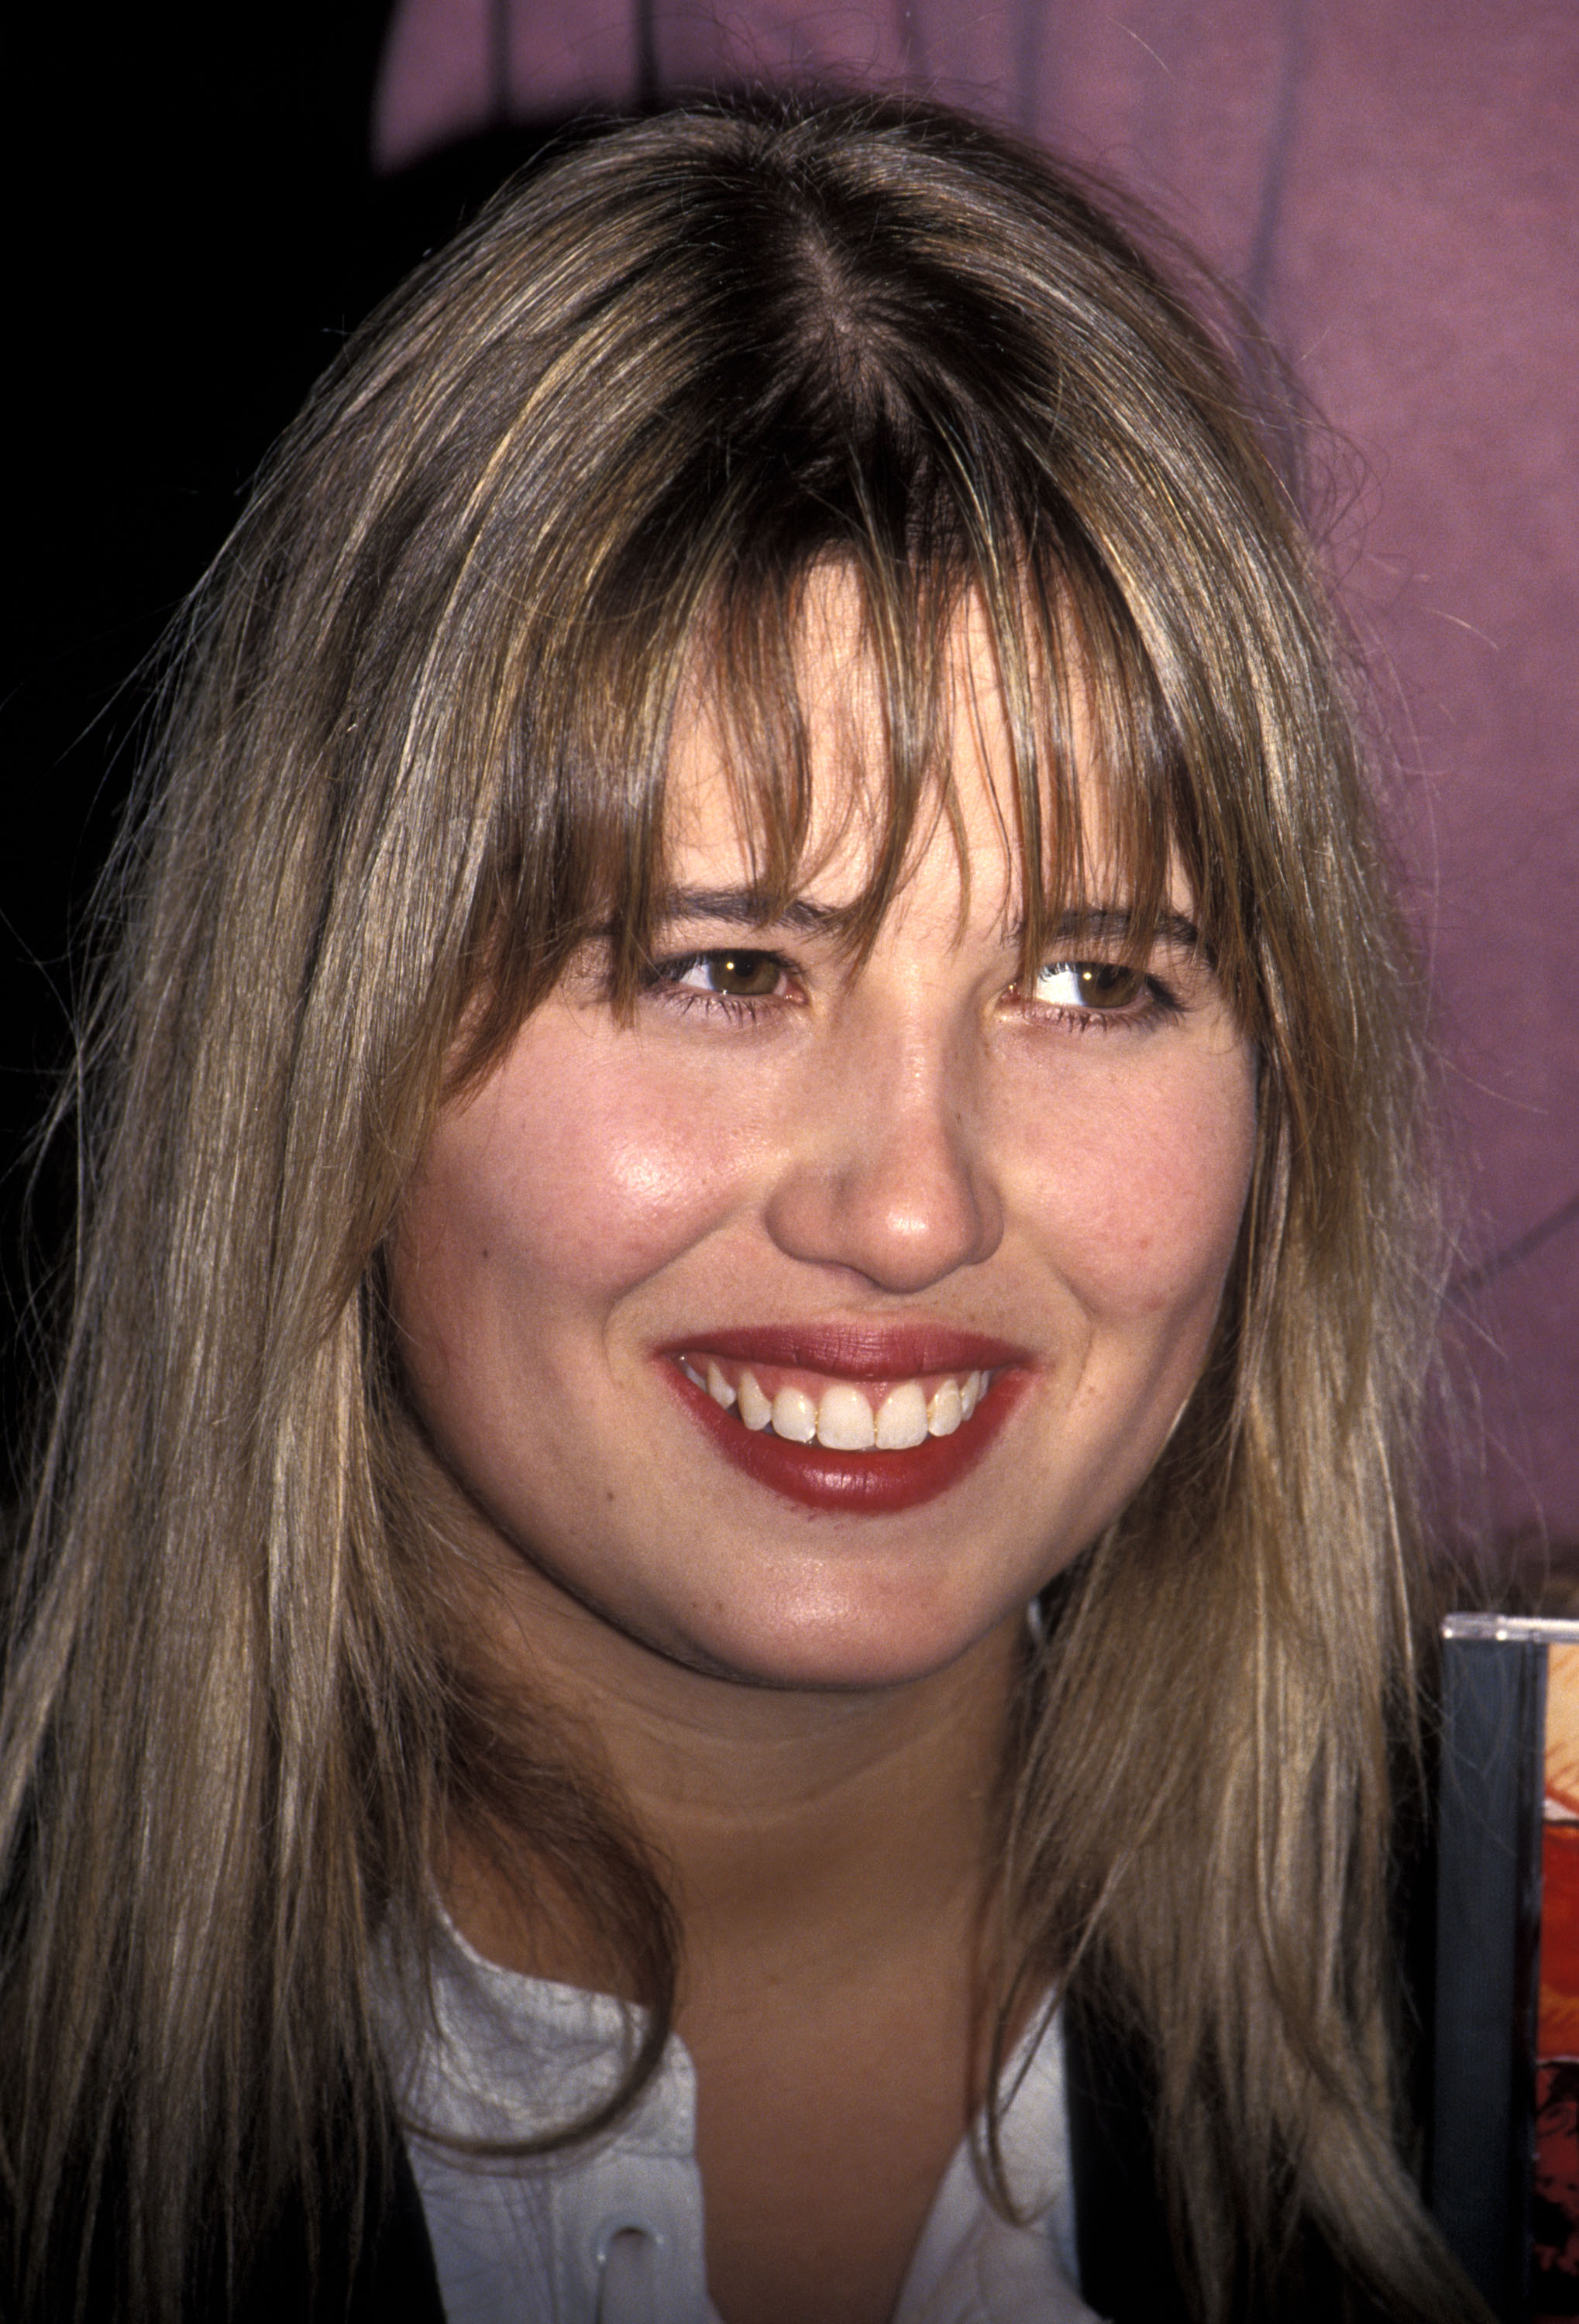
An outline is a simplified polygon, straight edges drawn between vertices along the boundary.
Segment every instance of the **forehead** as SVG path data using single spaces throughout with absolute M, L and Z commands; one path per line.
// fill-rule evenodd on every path
M 997 641 L 979 595 L 964 594 L 925 659 L 928 685 L 902 693 L 854 577 L 836 568 L 811 576 L 789 641 L 794 703 L 780 706 L 778 760 L 765 731 L 776 722 L 743 714 L 715 666 L 703 666 L 684 690 L 671 733 L 664 793 L 665 868 L 673 887 L 762 890 L 765 906 L 787 900 L 784 855 L 793 852 L 796 890 L 816 888 L 819 899 L 854 913 L 880 883 L 887 907 L 941 851 L 953 856 L 961 899 L 1018 921 L 1024 908 L 1022 766 L 1028 736 L 1017 733 Z M 1106 798 L 1086 691 L 1076 661 L 1056 717 L 1040 703 L 1042 784 L 1056 783 L 1062 813 L 1043 816 L 1043 828 L 1068 827 L 1072 804 L 1089 879 L 1110 890 L 1116 882 Z M 798 824 L 794 850 L 773 846 L 788 821 Z

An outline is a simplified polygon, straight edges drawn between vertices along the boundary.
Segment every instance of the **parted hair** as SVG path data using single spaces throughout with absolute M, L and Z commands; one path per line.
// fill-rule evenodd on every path
M 659 2055 L 673 2006 L 680 1938 L 643 1838 L 572 1743 L 468 1665 L 447 1544 L 418 1490 L 382 1294 L 381 1251 L 440 1103 L 494 1061 L 591 933 L 613 928 L 615 996 L 633 991 L 663 889 L 668 729 L 698 672 L 721 708 L 764 918 L 796 889 L 811 826 L 796 643 L 808 582 L 831 565 L 853 578 L 883 713 L 869 884 L 851 918 L 858 946 L 900 889 L 925 818 L 949 801 L 947 641 L 967 598 L 987 622 L 1010 739 L 1029 959 L 1085 873 L 1070 705 L 1089 720 L 1111 844 L 1141 949 L 1176 872 L 1259 1065 L 1254 1183 L 1205 1372 L 1144 1488 L 1050 1592 L 1006 1783 L 996 2011 L 1070 1978 L 1155 2061 L 1159 2149 L 1180 2268 L 1203 2319 L 1278 2311 L 1279 2269 L 1314 2234 L 1382 2314 L 1433 2320 L 1480 2312 L 1437 2245 L 1401 2159 L 1388 1868 L 1415 1719 L 1413 1471 L 1438 1280 L 1415 973 L 1395 918 L 1364 761 L 1362 698 L 1287 474 L 1264 450 L 1269 363 L 1242 317 L 1152 233 L 999 133 L 921 104 L 797 100 L 689 108 L 585 139 L 505 189 L 353 337 L 280 446 L 184 620 L 138 808 L 105 887 L 102 964 L 60 1123 L 80 1141 L 78 1240 L 9 1594 L 1 1807 L 0 2127 L 5 2312 L 51 2315 L 106 2296 L 128 2318 L 220 2311 L 282 2203 L 322 2219 L 373 2174 L 387 2105 L 366 1985 L 372 1947 L 424 1941 L 435 1849 L 447 1829 L 492 1830 L 603 1933 L 619 1984 L 648 2010 L 622 2104 Z

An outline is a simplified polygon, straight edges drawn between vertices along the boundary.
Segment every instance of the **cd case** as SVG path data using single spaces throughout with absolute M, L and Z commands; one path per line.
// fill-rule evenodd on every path
M 1438 1804 L 1430 2205 L 1444 2234 L 1504 2324 L 1535 2324 L 1579 2316 L 1579 1619 L 1453 1613 L 1443 1621 L 1441 1741 Z

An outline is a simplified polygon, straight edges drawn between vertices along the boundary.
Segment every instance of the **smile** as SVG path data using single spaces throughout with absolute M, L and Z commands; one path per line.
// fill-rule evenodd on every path
M 810 1326 L 703 1333 L 659 1352 L 679 1399 L 721 1453 L 755 1481 L 808 1508 L 877 1515 L 917 1506 L 951 1489 L 985 1455 L 1029 1380 L 1022 1351 L 978 1335 L 917 1330 Z

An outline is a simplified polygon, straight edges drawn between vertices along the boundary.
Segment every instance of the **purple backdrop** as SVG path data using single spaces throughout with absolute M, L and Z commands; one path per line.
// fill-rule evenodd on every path
M 1484 1428 L 1489 1522 L 1525 1555 L 1545 1523 L 1556 1543 L 1579 1545 L 1579 981 L 1574 576 L 1579 564 L 1579 15 L 1569 0 L 926 0 L 884 8 L 751 0 L 718 9 L 656 0 L 399 0 L 384 60 L 374 136 L 386 170 L 503 117 L 541 118 L 720 82 L 806 73 L 910 85 L 991 113 L 1127 182 L 1170 216 L 1252 300 L 1363 466 L 1362 498 L 1340 530 L 1347 598 L 1380 670 L 1405 773 L 1399 822 L 1417 919 L 1433 963 L 1439 1041 L 1468 1189 L 1466 1335 Z

